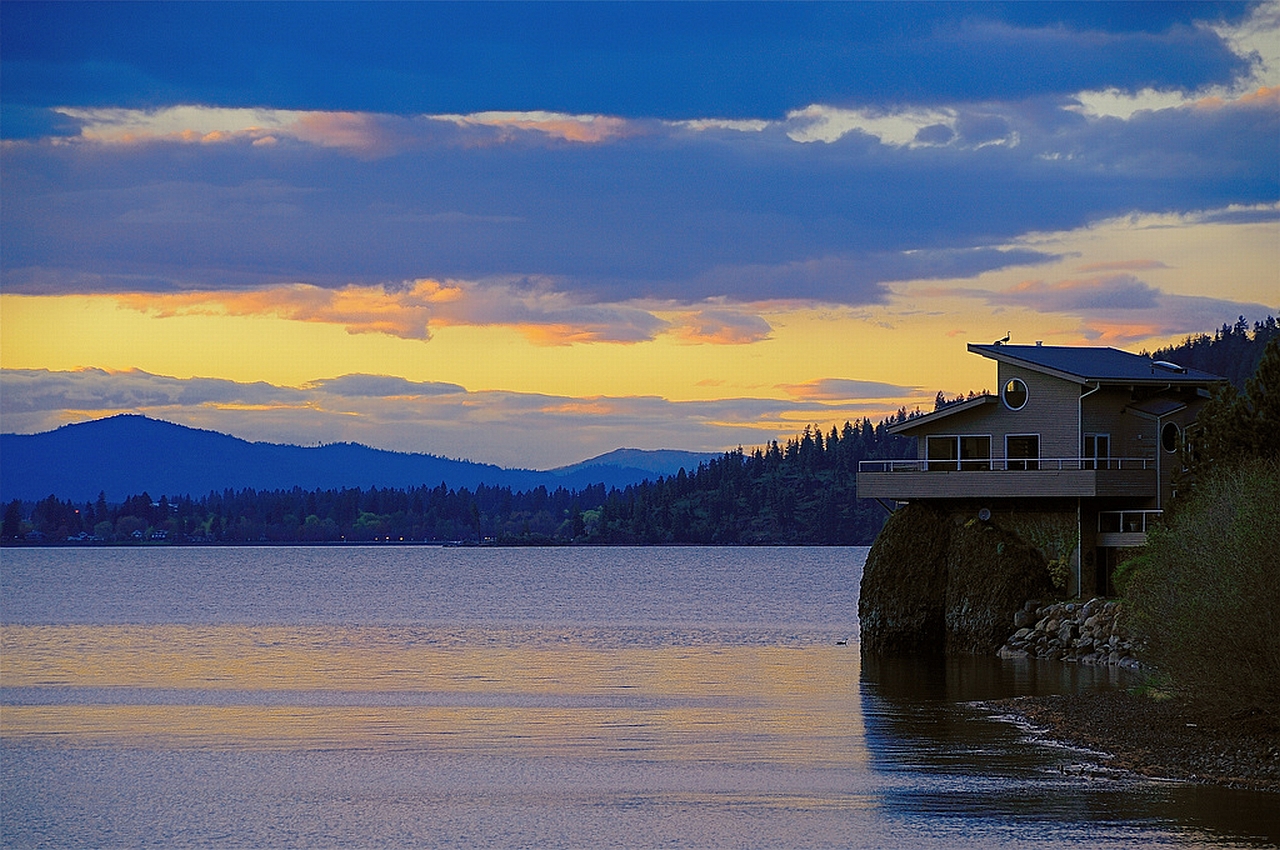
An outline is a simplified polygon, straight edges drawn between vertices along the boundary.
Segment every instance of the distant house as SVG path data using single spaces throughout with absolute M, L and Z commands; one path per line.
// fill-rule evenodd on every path
M 968 345 L 968 351 L 997 361 L 999 393 L 954 403 L 891 427 L 893 433 L 917 437 L 918 455 L 914 461 L 863 461 L 858 474 L 858 496 L 888 503 L 931 501 L 962 517 L 965 513 L 1028 530 L 1027 538 L 1037 545 L 1054 536 L 1061 551 L 1045 553 L 1069 565 L 1069 590 L 1076 595 L 1112 594 L 1111 576 L 1123 550 L 1145 544 L 1147 526 L 1169 503 L 1181 465 L 1179 452 L 1185 431 L 1221 377 L 1111 348 L 1010 345 Z M 1056 535 L 1045 535 L 1045 528 L 1058 528 Z

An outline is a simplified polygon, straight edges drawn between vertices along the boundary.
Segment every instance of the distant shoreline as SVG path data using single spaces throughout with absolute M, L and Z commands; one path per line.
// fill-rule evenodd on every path
M 1280 794 L 1280 730 L 1270 729 L 1255 716 L 1213 720 L 1178 698 L 1156 699 L 1118 689 L 1049 696 L 1027 696 L 984 702 L 985 708 L 1017 718 L 1040 731 L 1044 737 L 1105 754 L 1100 761 L 1106 766 L 1156 778 L 1190 781 Z

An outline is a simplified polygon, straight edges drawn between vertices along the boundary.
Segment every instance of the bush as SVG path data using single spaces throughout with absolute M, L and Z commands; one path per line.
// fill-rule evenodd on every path
M 1207 473 L 1191 496 L 1168 519 L 1166 526 L 1151 533 L 1144 555 L 1126 565 L 1123 590 L 1132 628 L 1146 642 L 1145 659 L 1170 679 L 1171 686 L 1208 709 L 1224 715 L 1257 714 L 1280 728 L 1280 633 L 1275 618 L 1280 609 L 1280 459 L 1257 459 Z

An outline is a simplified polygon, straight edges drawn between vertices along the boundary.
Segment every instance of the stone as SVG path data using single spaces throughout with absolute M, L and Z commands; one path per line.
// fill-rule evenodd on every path
M 995 653 L 1005 643 L 1018 612 L 1026 611 L 1028 599 L 1042 598 L 1053 589 L 1046 561 L 1038 551 L 1016 535 L 990 524 L 957 523 L 954 517 L 926 503 L 915 502 L 892 514 L 873 545 L 863 572 L 859 603 L 862 649 L 878 654 Z

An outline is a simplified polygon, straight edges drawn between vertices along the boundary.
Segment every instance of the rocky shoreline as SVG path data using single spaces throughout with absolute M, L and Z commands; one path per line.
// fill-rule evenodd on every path
M 1124 624 L 1123 612 L 1118 601 L 1095 598 L 1085 603 L 1057 602 L 1042 606 L 1038 600 L 1030 600 L 1014 615 L 1013 624 L 1016 630 L 997 653 L 1002 658 L 1041 658 L 1086 664 L 1118 666 L 1136 671 L 1141 665 L 1135 654 L 1136 646 Z
M 1215 717 L 1180 699 L 1166 695 L 1142 694 L 1121 689 L 1048 696 L 1029 696 L 990 702 L 987 707 L 1038 728 L 1049 738 L 1105 754 L 1102 761 L 1107 766 L 1153 777 L 1210 783 L 1280 793 L 1280 730 L 1257 716 Z M 1125 626 L 1123 608 L 1117 601 L 1095 598 L 1084 603 L 1060 602 L 1042 605 L 1036 600 L 1028 601 L 1014 617 L 1015 631 L 997 653 L 1002 659 L 1028 658 L 1142 669 L 1137 645 Z
M 1123 690 L 1105 690 L 1063 695 L 1020 697 L 984 703 L 991 710 L 1014 717 L 1040 730 L 1049 738 L 1104 754 L 1100 760 L 1106 766 L 1152 777 L 1183 780 L 1256 790 L 1280 794 L 1280 732 L 1258 716 L 1212 717 L 1179 699 L 1170 697 L 1160 699 Z

